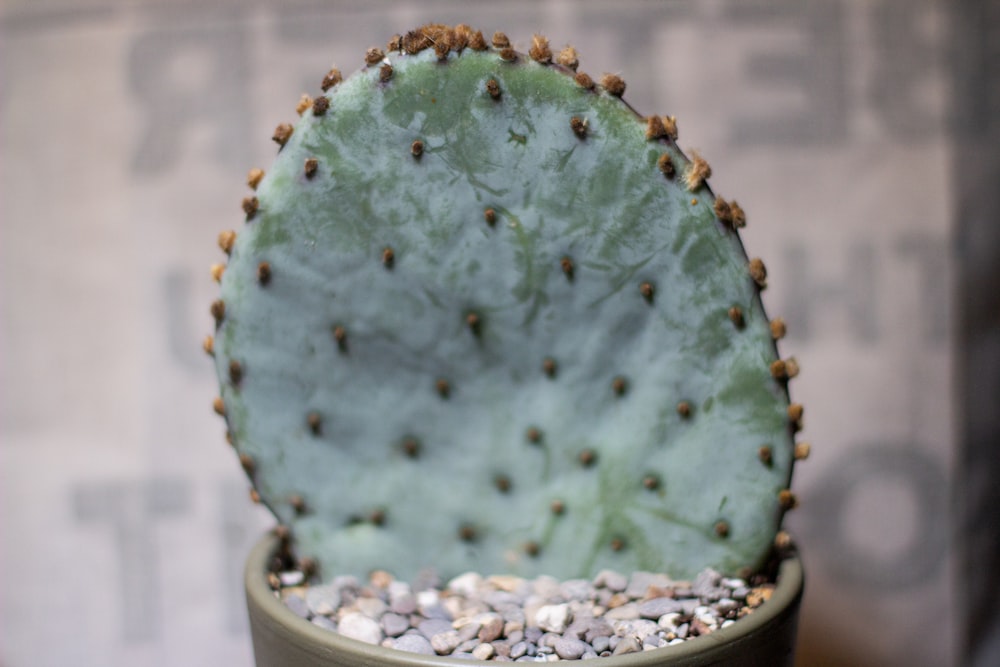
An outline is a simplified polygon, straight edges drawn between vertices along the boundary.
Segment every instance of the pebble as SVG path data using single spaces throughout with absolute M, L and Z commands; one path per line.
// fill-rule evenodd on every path
M 479 643 L 472 651 L 472 656 L 479 660 L 488 660 L 494 656 L 495 650 L 491 644 L 487 643 Z
M 410 628 L 410 622 L 407 617 L 394 613 L 386 613 L 380 619 L 382 628 L 385 635 L 391 637 L 397 637 L 401 635 Z
M 341 619 L 338 625 L 338 632 L 343 635 L 363 642 L 376 645 L 382 642 L 383 636 L 382 630 L 377 621 L 359 612 L 351 612 L 344 615 Z
M 631 636 L 625 636 L 620 640 L 612 651 L 613 655 L 622 655 L 639 651 L 641 647 L 639 640 Z
M 539 662 L 588 659 L 657 650 L 730 626 L 768 600 L 774 588 L 773 583 L 726 577 L 708 569 L 690 581 L 674 581 L 662 573 L 636 572 L 629 576 L 606 569 L 591 580 L 577 579 L 560 581 L 545 575 L 529 581 L 512 575 L 488 576 L 469 571 L 450 580 L 445 589 L 434 573 L 422 574 L 418 582 L 397 581 L 388 572 L 376 572 L 363 587 L 355 577 L 341 576 L 326 583 L 311 585 L 299 571 L 276 572 L 273 578 L 277 593 L 293 613 L 320 627 L 366 643 L 419 654 L 494 661 Z
M 639 617 L 649 619 L 658 619 L 667 614 L 679 612 L 683 609 L 680 601 L 671 598 L 663 597 L 659 597 L 640 603 L 637 608 Z
M 557 605 L 545 605 L 539 608 L 536 617 L 536 622 L 539 628 L 545 631 L 557 633 L 561 633 L 565 631 L 571 618 L 569 605 L 565 604 Z
M 429 655 L 436 655 L 431 643 L 424 637 L 418 634 L 405 634 L 392 641 L 392 648 L 399 650 L 415 653 Z
M 311 614 L 307 602 L 301 595 L 293 594 L 294 595 L 289 595 L 285 601 L 286 606 L 294 613 L 298 616 L 306 619 L 310 618 Z
M 462 642 L 457 631 L 453 630 L 445 631 L 433 635 L 430 639 L 431 646 L 438 655 L 446 655 L 455 651 Z

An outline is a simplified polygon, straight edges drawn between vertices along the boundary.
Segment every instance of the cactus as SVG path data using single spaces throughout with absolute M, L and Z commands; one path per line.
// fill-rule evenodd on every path
M 277 127 L 279 154 L 267 173 L 251 171 L 244 229 L 219 236 L 229 263 L 212 268 L 222 293 L 211 309 L 217 332 L 204 343 L 216 365 L 222 393 L 216 404 L 257 498 L 286 526 L 294 553 L 329 575 L 385 569 L 407 579 L 428 566 L 447 576 L 465 571 L 587 577 L 603 568 L 662 571 L 686 578 L 707 566 L 738 575 L 758 569 L 769 553 L 784 512 L 796 503 L 789 488 L 801 407 L 788 401 L 787 380 L 798 368 L 776 354 L 782 321 L 768 321 L 759 298 L 767 277 L 762 262 L 748 259 L 736 230 L 746 222 L 742 208 L 711 193 L 707 162 L 679 151 L 673 117 L 641 117 L 621 99 L 626 84 L 616 75 L 596 81 L 580 70 L 571 47 L 557 54 L 537 35 L 528 54 L 517 53 L 500 32 L 488 43 L 479 31 L 431 24 L 367 52 L 363 69 L 345 80 L 335 68 L 323 79 L 321 95 L 300 101 L 298 122 Z

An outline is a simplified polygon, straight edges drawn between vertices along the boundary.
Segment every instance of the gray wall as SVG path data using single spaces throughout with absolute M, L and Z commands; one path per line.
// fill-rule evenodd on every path
M 208 277 L 218 231 L 239 225 L 245 171 L 272 159 L 272 128 L 291 118 L 301 92 L 314 92 L 330 63 L 355 70 L 365 48 L 430 19 L 505 30 L 523 47 L 540 30 L 557 46 L 576 44 L 589 73 L 618 72 L 628 81 L 628 98 L 641 112 L 677 115 L 682 147 L 697 149 L 713 163 L 715 189 L 748 210 L 747 247 L 766 260 L 771 278 L 765 305 L 790 325 L 782 353 L 797 356 L 804 369 L 792 392 L 807 408 L 802 439 L 813 443 L 813 456 L 798 469 L 795 487 L 803 503 L 788 523 L 804 551 L 809 579 L 801 637 L 802 665 L 1000 665 L 996 652 L 974 664 L 970 642 L 1000 635 L 987 609 L 999 583 L 980 574 L 996 553 L 996 525 L 986 493 L 996 493 L 996 397 L 1000 392 L 997 202 L 997 4 L 938 0 L 414 2 L 273 2 L 130 0 L 7 0 L 0 19 L 0 553 L 0 662 L 4 667 L 251 664 L 239 579 L 242 557 L 271 520 L 247 501 L 247 487 L 210 406 L 215 390 L 210 365 L 200 350 L 216 288 Z

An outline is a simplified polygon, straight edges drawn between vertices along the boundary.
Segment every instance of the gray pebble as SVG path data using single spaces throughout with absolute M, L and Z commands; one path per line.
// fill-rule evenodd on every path
M 312 618 L 311 622 L 315 625 L 330 631 L 337 631 L 337 626 L 335 622 L 327 616 L 317 615 Z
M 435 652 L 429 641 L 421 635 L 417 634 L 405 634 L 391 641 L 394 649 L 427 655 L 435 655 Z
M 614 633 L 614 629 L 610 623 L 604 618 L 596 618 L 589 621 L 586 633 L 583 638 L 592 644 L 597 637 L 609 637 Z
M 461 641 L 457 647 L 454 650 L 455 653 L 472 653 L 475 648 L 481 644 L 477 639 L 472 639 L 470 640 Z
M 608 650 L 610 641 L 608 636 L 595 636 L 590 642 L 593 648 L 597 653 L 601 653 Z
M 308 619 L 311 615 L 307 602 L 302 596 L 295 594 L 287 596 L 284 601 L 286 606 L 294 613 L 301 618 Z
M 603 570 L 595 577 L 594 586 L 598 588 L 604 587 L 614 593 L 625 591 L 628 584 L 628 578 L 622 574 L 612 570 Z
M 380 619 L 383 630 L 386 635 L 390 637 L 396 637 L 404 633 L 411 626 L 407 617 L 394 613 L 386 613 Z
M 524 641 L 520 641 L 515 643 L 511 646 L 510 655 L 509 657 L 515 660 L 527 654 L 527 645 Z
M 421 634 L 429 640 L 435 635 L 453 630 L 451 622 L 443 619 L 427 619 L 418 624 L 417 629 Z
M 305 598 L 309 608 L 312 613 L 318 615 L 331 615 L 335 613 L 341 602 L 339 590 L 331 585 L 322 585 L 318 586 L 313 586 L 307 589 Z
M 526 620 L 524 609 L 520 607 L 510 607 L 502 611 L 502 616 L 507 623 L 518 623 L 523 630 Z
M 586 651 L 590 647 L 584 642 L 578 639 L 565 637 L 560 637 L 555 642 L 553 647 L 556 653 L 561 659 L 572 660 L 579 659 Z
M 631 620 L 640 618 L 639 607 L 635 602 L 630 602 L 618 607 L 607 611 L 604 617 L 609 620 Z
M 562 582 L 559 586 L 559 594 L 567 600 L 585 601 L 590 599 L 594 596 L 595 590 L 593 584 L 589 581 L 582 579 L 573 579 Z
M 514 607 L 521 607 L 524 599 L 513 593 L 505 591 L 495 590 L 487 593 L 483 598 L 484 602 L 495 611 L 502 612 L 507 608 Z
M 350 612 L 341 617 L 338 627 L 340 634 L 367 643 L 377 645 L 382 641 L 383 637 L 382 630 L 377 622 L 371 618 L 359 612 Z
M 387 611 L 387 604 L 380 599 L 375 597 L 359 597 L 355 602 L 355 606 L 358 611 L 368 617 L 374 619 L 380 618 Z
M 665 640 L 655 633 L 646 636 L 642 641 L 644 650 L 648 650 L 652 648 L 659 648 L 665 644 Z
M 633 598 L 640 598 L 644 597 L 650 587 L 661 588 L 668 588 L 672 583 L 669 577 L 663 574 L 640 571 L 633 573 L 625 590 L 626 595 Z
M 465 642 L 473 639 L 477 639 L 477 643 L 482 643 L 477 638 L 482 627 L 479 622 L 471 621 L 457 628 L 461 641 Z
M 710 569 L 706 569 L 699 573 L 692 584 L 692 592 L 697 596 L 703 600 L 710 601 L 715 601 L 730 594 L 719 586 L 722 578 L 718 572 Z
M 394 613 L 406 616 L 414 613 L 417 609 L 417 602 L 416 597 L 411 592 L 394 597 L 390 596 L 390 610 Z
M 715 604 L 715 609 L 720 616 L 726 616 L 738 610 L 740 605 L 736 600 L 729 598 L 722 598 Z
M 649 619 L 657 619 L 666 614 L 680 612 L 683 608 L 681 601 L 666 597 L 655 598 L 639 603 L 638 608 L 638 613 L 639 617 Z
M 512 645 L 516 644 L 523 641 L 524 637 L 524 632 L 521 630 L 516 630 L 512 632 L 505 632 L 506 640 Z
M 636 637 L 626 636 L 619 641 L 613 651 L 613 655 L 622 655 L 637 652 L 641 650 L 641 645 Z
M 458 647 L 461 642 L 457 631 L 453 630 L 445 631 L 433 635 L 430 639 L 431 645 L 437 654 L 442 655 L 446 655 L 452 653 Z

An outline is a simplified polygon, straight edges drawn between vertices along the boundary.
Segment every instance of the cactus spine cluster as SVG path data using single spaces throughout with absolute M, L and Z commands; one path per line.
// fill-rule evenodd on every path
M 204 346 L 214 358 L 222 393 L 216 404 L 257 498 L 277 515 L 294 553 L 331 575 L 385 569 L 406 578 L 429 566 L 446 576 L 469 570 L 588 577 L 603 568 L 662 571 L 684 578 L 709 565 L 730 574 L 755 570 L 767 556 L 784 512 L 796 504 L 789 488 L 802 407 L 788 402 L 787 380 L 798 372 L 793 359 L 779 359 L 774 341 L 784 335 L 781 320 L 768 321 L 759 298 L 768 276 L 761 260 L 747 258 L 737 232 L 747 221 L 739 205 L 711 193 L 707 161 L 680 151 L 673 117 L 641 117 L 621 99 L 626 84 L 614 74 L 595 80 L 580 70 L 574 49 L 553 53 L 544 37 L 535 36 L 528 54 L 518 53 L 501 32 L 490 39 L 466 26 L 428 25 L 366 52 L 364 68 L 345 80 L 335 68 L 323 78 L 319 95 L 301 99 L 298 121 L 275 129 L 279 153 L 269 172 L 250 171 L 243 229 L 218 237 L 229 262 L 212 268 L 222 293 L 210 308 L 217 329 Z

